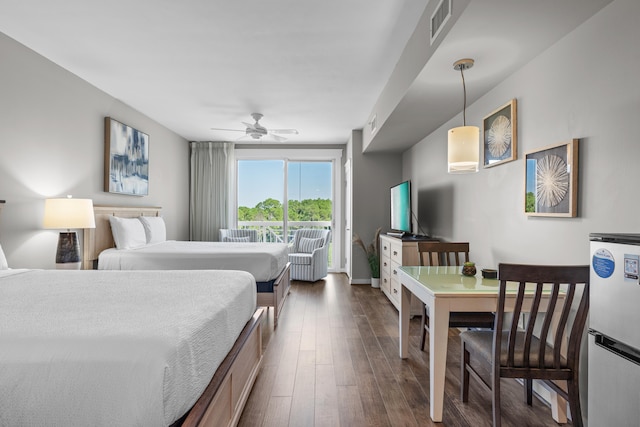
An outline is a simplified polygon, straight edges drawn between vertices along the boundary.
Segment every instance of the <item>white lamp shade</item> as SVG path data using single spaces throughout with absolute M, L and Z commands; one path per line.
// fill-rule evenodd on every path
M 92 200 L 88 199 L 58 198 L 45 200 L 44 219 L 43 224 L 45 228 L 56 229 L 74 229 L 95 228 L 95 221 Z
M 479 128 L 475 126 L 461 126 L 449 130 L 448 135 L 448 173 L 471 173 L 478 172 L 479 160 Z

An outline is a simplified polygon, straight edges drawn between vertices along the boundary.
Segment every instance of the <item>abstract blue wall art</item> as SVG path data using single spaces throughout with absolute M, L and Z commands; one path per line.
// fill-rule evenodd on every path
M 142 196 L 148 195 L 149 183 L 149 136 L 142 132 L 109 117 L 105 117 L 105 154 L 104 191 L 113 193 Z

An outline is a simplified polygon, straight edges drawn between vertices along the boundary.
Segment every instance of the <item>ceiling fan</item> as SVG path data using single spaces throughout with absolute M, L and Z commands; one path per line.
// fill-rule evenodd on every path
M 247 127 L 243 130 L 235 129 L 211 128 L 211 130 L 231 131 L 240 132 L 244 132 L 246 136 L 252 139 L 258 140 L 268 135 L 278 142 L 284 142 L 287 138 L 278 135 L 287 134 L 299 134 L 298 130 L 294 129 L 267 129 L 258 122 L 264 116 L 259 113 L 252 113 L 251 115 L 255 122 L 256 123 L 241 122 Z

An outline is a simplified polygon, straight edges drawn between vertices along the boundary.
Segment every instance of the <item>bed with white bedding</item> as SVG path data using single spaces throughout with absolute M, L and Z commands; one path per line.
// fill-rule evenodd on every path
M 167 241 L 160 207 L 136 207 L 94 206 L 96 229 L 84 229 L 83 256 L 83 265 L 85 269 L 97 268 L 101 270 L 124 270 L 205 269 L 238 270 L 250 272 L 256 279 L 258 306 L 274 307 L 274 328 L 277 322 L 290 288 L 288 253 L 288 245 L 280 243 Z M 139 225 L 140 221 L 145 225 L 142 229 Z
M 109 248 L 100 253 L 98 259 L 98 270 L 147 270 L 170 269 L 191 269 L 198 270 L 205 269 L 238 270 L 246 271 L 252 274 L 257 282 L 269 282 L 278 277 L 285 267 L 288 261 L 288 246 L 283 243 L 229 242 L 204 242 L 167 240 L 130 249 L 123 249 Z
M 0 270 L 0 425 L 22 426 L 55 425 L 73 426 L 120 425 L 167 426 L 184 421 L 186 425 L 200 425 L 207 416 L 216 425 L 232 425 L 231 414 L 237 421 L 260 366 L 262 355 L 260 326 L 263 309 L 256 310 L 256 289 L 254 277 L 243 271 L 79 271 L 57 270 Z

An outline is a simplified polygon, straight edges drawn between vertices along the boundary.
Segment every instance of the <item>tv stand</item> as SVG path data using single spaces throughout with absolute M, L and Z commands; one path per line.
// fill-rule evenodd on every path
M 418 241 L 425 240 L 426 236 L 418 236 L 421 238 L 413 238 L 411 234 L 404 233 L 404 237 L 397 237 L 387 234 L 380 235 L 380 254 L 381 276 L 380 287 L 382 291 L 396 308 L 399 309 L 401 285 L 398 279 L 398 268 L 403 265 L 408 265 L 415 266 L 419 265 L 417 246 Z M 423 305 L 419 299 L 412 295 L 411 300 L 411 309 L 410 311 L 412 316 L 421 316 L 423 311 Z

